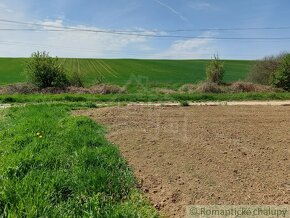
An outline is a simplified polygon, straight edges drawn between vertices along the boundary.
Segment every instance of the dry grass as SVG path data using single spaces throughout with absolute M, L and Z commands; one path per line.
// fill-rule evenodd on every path
M 195 90 L 195 92 L 202 93 L 220 93 L 224 92 L 223 87 L 218 85 L 219 84 L 209 82 L 206 82 L 198 84 Z
M 249 82 L 245 82 L 239 81 L 241 82 L 236 82 L 230 85 L 229 88 L 230 92 L 279 92 L 283 91 L 283 90 L 264 85 L 251 83 Z
M 3 86 L 0 87 L 0 94 L 27 94 L 36 93 L 38 90 L 38 88 L 31 84 L 27 83 L 17 83 L 15 84 L 14 84 Z
M 176 91 L 171 89 L 165 88 L 157 88 L 156 91 L 157 93 L 164 94 L 174 94 L 179 92 Z
M 192 84 L 186 84 L 180 87 L 178 91 L 180 93 L 239 93 L 254 92 L 258 93 L 275 92 L 284 92 L 282 91 L 284 90 L 265 85 L 251 83 L 249 82 L 239 81 L 234 83 L 226 85 L 219 85 L 215 83 L 208 82 L 204 82 L 196 85 Z
M 69 87 L 67 91 L 68 93 L 85 94 L 110 94 L 125 93 L 126 91 L 126 89 L 122 87 L 116 85 L 112 85 L 100 84 L 101 85 L 97 85 L 87 88 L 73 87 Z
M 186 93 L 191 93 L 195 92 L 196 86 L 197 85 L 191 84 L 186 84 L 182 85 L 179 89 L 179 92 Z
M 110 94 L 125 93 L 126 89 L 122 87 L 115 85 L 111 85 L 103 84 L 92 86 L 87 88 L 79 87 L 69 87 L 65 88 L 51 87 L 40 89 L 28 83 L 17 83 L 19 84 L 14 84 L 0 87 L 0 94 L 35 94 L 39 93 L 44 94 L 59 94 L 63 93 L 76 94 Z

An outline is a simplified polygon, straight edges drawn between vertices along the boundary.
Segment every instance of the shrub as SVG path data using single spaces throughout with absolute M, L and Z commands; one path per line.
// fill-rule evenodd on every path
M 90 108 L 98 108 L 97 104 L 95 103 L 89 102 L 85 104 L 85 107 Z
M 266 85 L 270 85 L 271 82 L 270 79 L 273 72 L 277 71 L 281 61 L 285 55 L 284 53 L 279 54 L 281 55 L 274 56 L 270 56 L 266 57 L 261 60 L 256 61 L 249 73 L 248 76 L 247 80 L 251 82 Z
M 206 72 L 207 77 L 207 81 L 213 83 L 221 84 L 222 82 L 225 71 L 223 63 L 222 63 L 217 55 L 215 55 L 214 58 L 207 67 Z
M 73 72 L 69 77 L 70 84 L 73 86 L 78 87 L 84 87 L 84 75 L 80 72 Z
M 290 91 L 290 54 L 288 54 L 284 56 L 278 68 L 271 76 L 271 84 L 276 87 L 278 88 L 282 88 L 288 91 Z
M 28 76 L 29 80 L 38 87 L 40 88 L 53 87 L 65 87 L 69 86 L 69 82 L 64 69 L 62 65 L 59 62 L 58 58 L 54 58 L 50 57 L 48 53 L 44 51 L 45 52 L 39 52 L 39 51 L 32 54 L 30 59 L 27 62 L 25 67 L 25 71 Z
M 12 97 L 5 97 L 2 101 L 2 103 L 12 103 L 16 102 L 16 99 Z
M 186 107 L 190 106 L 188 101 L 181 101 L 180 104 L 180 106 L 185 107 Z

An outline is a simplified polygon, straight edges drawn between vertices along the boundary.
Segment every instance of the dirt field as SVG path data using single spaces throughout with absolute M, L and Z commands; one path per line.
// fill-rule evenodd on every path
M 173 217 L 183 217 L 185 213 L 185 206 L 191 204 L 290 204 L 290 107 L 282 106 L 211 106 L 175 107 L 153 107 L 132 106 L 119 108 L 105 108 L 74 112 L 78 114 L 87 115 L 109 127 L 108 138 L 119 146 L 124 156 L 133 168 L 143 190 L 155 206 L 160 210 L 162 215 Z

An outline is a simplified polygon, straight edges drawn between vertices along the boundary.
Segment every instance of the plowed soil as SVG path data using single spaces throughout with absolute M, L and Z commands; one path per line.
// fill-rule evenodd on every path
M 185 206 L 192 204 L 200 205 L 209 204 L 224 204 L 229 205 L 252 204 L 290 204 L 290 107 L 282 106 L 204 106 L 182 107 L 157 107 L 130 106 L 126 107 L 103 108 L 74 112 L 78 114 L 86 115 L 109 127 L 108 139 L 120 147 L 121 152 L 133 169 L 143 191 L 161 213 L 167 217 L 183 217 L 185 213 Z

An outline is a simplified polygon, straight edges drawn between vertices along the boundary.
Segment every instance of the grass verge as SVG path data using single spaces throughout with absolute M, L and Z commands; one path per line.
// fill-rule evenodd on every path
M 26 95 L 22 94 L 10 95 L 0 95 L 0 103 L 23 103 L 54 102 L 154 102 L 177 101 L 177 102 L 184 101 L 194 101 L 198 102 L 205 101 L 233 101 L 256 100 L 290 100 L 290 92 L 283 92 L 281 93 L 231 93 L 209 94 L 201 94 L 197 93 L 189 94 L 156 94 L 152 93 L 120 94 L 96 95 L 90 94 L 45 94 L 32 94 Z
M 105 131 L 100 125 L 85 117 L 73 117 L 69 115 L 71 107 L 64 104 L 56 105 L 34 105 L 18 108 L 5 109 L 5 119 L 0 124 L 0 217 L 158 217 L 157 212 L 141 195 L 137 189 L 133 174 L 127 164 L 122 158 L 117 147 L 109 143 L 104 137 Z

